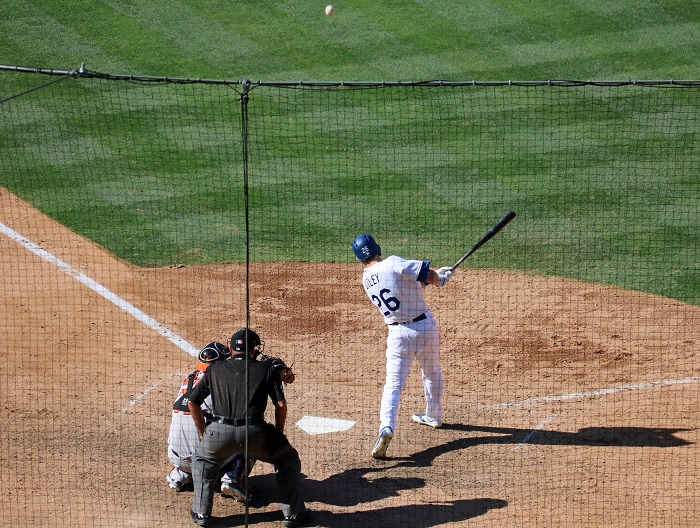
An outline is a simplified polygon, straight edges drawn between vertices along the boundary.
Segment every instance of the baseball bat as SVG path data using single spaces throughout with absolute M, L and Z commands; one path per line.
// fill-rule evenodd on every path
M 515 212 L 511 210 L 506 213 L 503 217 L 486 232 L 473 247 L 458 260 L 452 267 L 453 270 L 459 266 L 462 262 L 477 250 L 501 230 L 516 216 Z

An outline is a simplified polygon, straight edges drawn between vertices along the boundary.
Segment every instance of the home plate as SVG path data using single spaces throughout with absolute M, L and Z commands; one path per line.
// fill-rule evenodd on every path
M 313 435 L 344 431 L 349 429 L 354 426 L 356 422 L 354 421 L 345 420 L 322 417 L 305 416 L 296 423 L 299 428 L 308 433 Z

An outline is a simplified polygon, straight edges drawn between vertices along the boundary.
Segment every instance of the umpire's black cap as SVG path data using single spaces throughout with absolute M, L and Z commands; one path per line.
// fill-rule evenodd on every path
M 232 335 L 230 344 L 232 351 L 243 353 L 246 351 L 249 353 L 261 345 L 261 340 L 257 333 L 244 327 Z M 247 350 L 246 349 L 246 338 L 247 340 Z

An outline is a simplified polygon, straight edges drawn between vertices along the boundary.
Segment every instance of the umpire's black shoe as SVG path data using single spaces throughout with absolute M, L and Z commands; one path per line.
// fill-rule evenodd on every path
M 311 520 L 314 514 L 312 510 L 308 508 L 306 508 L 294 515 L 286 516 L 284 520 L 284 526 L 287 528 L 293 528 L 302 526 Z
M 211 520 L 211 516 L 206 514 L 200 514 L 190 511 L 190 515 L 192 522 L 200 526 L 204 527 L 209 525 Z

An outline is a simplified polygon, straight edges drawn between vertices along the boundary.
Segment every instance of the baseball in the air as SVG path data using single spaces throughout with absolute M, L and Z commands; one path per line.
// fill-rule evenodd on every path
M 333 5 L 327 5 L 325 8 L 325 12 L 327 16 L 333 16 L 335 11 L 335 9 Z

